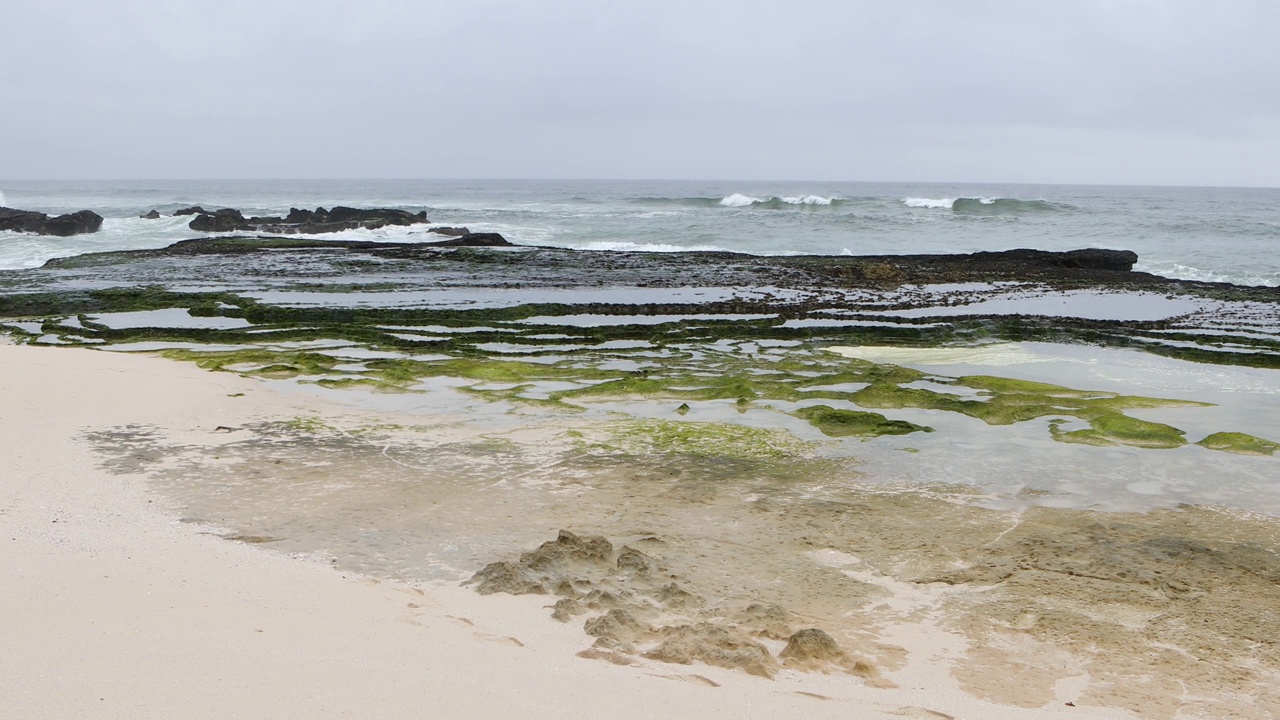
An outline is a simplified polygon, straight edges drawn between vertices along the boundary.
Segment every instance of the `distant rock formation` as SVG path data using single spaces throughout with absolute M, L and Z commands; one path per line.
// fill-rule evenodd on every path
M 159 219 L 161 216 L 158 210 L 153 209 L 145 214 L 139 216 L 140 218 L 145 219 Z
M 454 237 L 459 237 L 471 234 L 471 232 L 468 228 L 464 227 L 439 226 L 439 227 L 430 228 L 428 232 L 435 234 Z
M 189 224 L 190 229 L 205 232 L 258 232 L 274 234 L 322 234 L 354 229 L 376 229 L 390 225 L 404 226 L 428 222 L 425 211 L 416 213 L 395 209 L 359 209 L 341 206 L 336 206 L 330 210 L 320 207 L 313 211 L 304 209 L 292 208 L 286 217 L 270 216 L 245 218 L 239 210 L 229 208 L 212 211 L 197 206 L 175 211 L 174 216 L 196 215 Z
M 104 218 L 88 209 L 51 218 L 46 213 L 0 207 L 0 230 L 24 232 L 65 237 L 85 233 L 94 233 L 100 229 Z
M 468 232 L 452 239 L 423 244 L 438 247 L 494 247 L 513 246 L 500 233 L 472 233 Z

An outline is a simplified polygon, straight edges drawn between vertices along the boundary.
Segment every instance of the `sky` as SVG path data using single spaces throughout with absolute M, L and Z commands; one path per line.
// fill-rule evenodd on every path
M 343 2 L 78 0 L 19 0 L 6 4 L 0 58 L 0 179 L 148 178 L 607 178 L 829 180 L 1280 186 L 1280 3 L 1273 0 L 1016 0 L 805 0 L 777 1 L 369 0 Z

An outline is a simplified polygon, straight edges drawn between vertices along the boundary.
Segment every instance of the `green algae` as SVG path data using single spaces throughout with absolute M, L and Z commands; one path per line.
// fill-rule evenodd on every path
M 933 428 L 917 425 L 903 420 L 891 420 L 878 413 L 855 411 L 834 408 L 824 405 L 804 407 L 793 414 L 804 419 L 829 437 L 845 437 L 849 436 L 870 437 L 885 435 L 902 435 L 920 431 L 933 433 Z
M 1186 445 L 1185 432 L 1169 425 L 1134 418 L 1118 413 L 1105 413 L 1089 419 L 1090 428 L 1071 431 L 1062 430 L 1062 421 L 1050 421 L 1051 436 L 1057 441 L 1098 446 L 1114 446 L 1121 445 L 1144 448 L 1171 449 Z
M 758 428 L 726 423 L 650 420 L 638 420 L 611 424 L 607 441 L 609 446 L 623 452 L 638 454 L 677 454 L 701 457 L 743 460 L 775 460 L 801 457 L 812 451 L 815 445 L 803 441 L 784 430 Z
M 1114 397 L 1112 393 L 1080 391 L 1052 384 L 993 376 L 962 376 L 954 379 L 955 384 L 978 390 L 984 390 L 1003 395 L 1030 395 L 1059 398 L 1088 399 L 1099 397 Z
M 1273 455 L 1280 450 L 1280 443 L 1237 432 L 1218 432 L 1208 436 L 1196 444 L 1208 449 L 1228 452 L 1245 455 Z
M 223 351 L 202 351 L 186 349 L 173 349 L 161 351 L 161 355 L 170 359 L 195 362 L 197 366 L 207 370 L 236 372 L 271 378 L 286 379 L 303 375 L 322 375 L 331 373 L 340 360 L 332 356 L 317 352 L 272 350 L 263 348 Z
M 313 434 L 333 432 L 335 429 L 318 417 L 312 416 L 299 416 L 289 420 L 280 422 L 276 424 L 282 429 L 293 433 L 302 434 Z
M 501 401 L 577 413 L 591 400 L 679 400 L 678 414 L 689 412 L 689 402 L 730 400 L 739 412 L 749 412 L 760 401 L 794 402 L 805 399 L 830 399 L 850 402 L 869 411 L 839 410 L 823 404 L 794 412 L 830 437 L 872 437 L 932 430 L 909 422 L 893 420 L 869 410 L 920 409 L 957 413 L 997 426 L 1048 418 L 1077 418 L 1089 427 L 1068 432 L 1057 422 L 1050 423 L 1050 435 L 1056 441 L 1099 446 L 1121 445 L 1144 448 L 1175 448 L 1187 443 L 1181 429 L 1130 417 L 1125 410 L 1199 406 L 1206 404 L 1179 400 L 1125 395 L 994 376 L 938 377 L 900 366 L 859 360 L 836 362 L 814 356 L 802 346 L 772 360 L 705 348 L 672 355 L 664 365 L 641 371 L 606 370 L 578 360 L 543 363 L 496 357 L 459 357 L 431 360 L 397 358 L 366 360 L 361 370 L 346 375 L 334 369 L 343 361 L 321 352 L 258 349 L 217 352 L 170 350 L 165 356 L 196 361 L 201 367 L 275 379 L 325 376 L 312 382 L 331 388 L 361 387 L 388 392 L 412 391 L 424 378 L 454 378 L 470 382 L 457 389 L 491 402 Z M 924 379 L 981 392 L 980 398 L 903 385 Z M 531 396 L 540 381 L 572 382 L 580 386 Z M 1220 450 L 1232 444 L 1223 442 L 1211 447 Z
M 169 341 L 261 343 L 269 330 L 272 342 L 328 338 L 379 351 L 428 351 L 451 356 L 447 359 L 381 358 L 363 361 L 361 369 L 335 369 L 350 362 L 323 352 L 261 348 L 221 351 L 167 350 L 165 357 L 198 363 L 199 367 L 272 379 L 296 379 L 332 388 L 365 388 L 387 392 L 414 391 L 429 378 L 456 378 L 465 382 L 458 389 L 488 401 L 503 401 L 576 412 L 594 400 L 676 400 L 686 413 L 690 402 L 728 400 L 742 413 L 765 407 L 761 403 L 824 400 L 848 402 L 867 410 L 918 409 L 957 413 L 999 426 L 1046 418 L 1075 418 L 1089 424 L 1087 429 L 1067 431 L 1055 423 L 1049 429 L 1054 440 L 1079 444 L 1169 448 L 1187 443 L 1180 429 L 1139 420 L 1124 414 L 1133 409 L 1199 406 L 1204 403 L 1075 389 L 1047 383 L 981 375 L 941 378 L 910 368 L 842 357 L 839 361 L 815 355 L 805 333 L 782 333 L 776 322 L 676 322 L 654 325 L 579 327 L 541 324 L 531 328 L 508 327 L 428 341 L 398 338 L 372 324 L 394 322 L 403 330 L 424 322 L 458 328 L 497 325 L 529 316 L 582 313 L 583 307 L 543 304 L 488 310 L 309 309 L 272 307 L 228 293 L 175 293 L 151 287 L 96 291 L 78 296 L 81 305 L 54 320 L 41 320 L 48 330 L 52 322 L 69 342 Z M 85 313 L 173 307 L 186 305 L 193 314 L 247 318 L 258 325 L 250 329 L 146 328 L 112 329 L 90 320 Z M 869 436 L 918 431 L 922 426 L 896 424 L 876 412 L 808 410 L 806 419 L 830 436 Z M 521 360 L 477 348 L 480 343 L 496 341 L 548 347 L 547 333 L 572 339 L 580 348 L 555 348 L 552 361 Z M 1264 452 L 1267 440 L 1252 444 L 1220 433 L 1202 446 L 1233 452 Z M 768 335 L 798 345 L 759 352 L 742 351 L 722 338 L 736 336 L 741 344 Z M 609 359 L 641 357 L 651 366 L 638 372 L 604 368 Z M 596 349 L 591 347 L 615 339 L 653 340 L 660 347 Z M 570 382 L 578 386 L 533 397 L 540 381 Z M 971 392 L 960 394 L 904 385 L 922 380 Z M 74 335 L 60 322 L 74 313 L 84 328 Z M 14 340 L 30 342 L 37 337 L 8 326 Z M 34 299 L 8 296 L 8 311 Z M 679 312 L 671 306 L 652 306 L 646 312 Z M 637 315 L 636 306 L 620 305 L 615 310 Z M 59 296 L 63 305 L 75 305 L 76 296 Z M 488 383 L 507 385 L 503 388 L 477 387 Z
M 374 378 L 360 377 L 340 377 L 338 378 L 323 378 L 312 382 L 317 385 L 332 389 L 364 388 L 389 393 L 401 393 L 407 391 L 403 386 L 382 381 Z

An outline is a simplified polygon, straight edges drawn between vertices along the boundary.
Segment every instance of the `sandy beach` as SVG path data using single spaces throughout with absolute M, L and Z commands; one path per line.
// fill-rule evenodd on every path
M 1184 709 L 1229 708 L 1243 718 L 1271 711 L 1249 689 L 1275 672 L 1265 651 L 1252 662 L 1259 674 L 1206 697 L 1177 664 L 1142 671 L 1147 690 L 1159 694 L 1181 683 L 1182 694 L 1151 705 L 1149 693 L 1126 696 L 1104 675 L 1092 690 L 1078 642 L 1053 643 L 1026 633 L 1014 648 L 1008 634 L 982 635 L 998 625 L 1013 630 L 1026 618 L 956 614 L 949 598 L 967 580 L 907 584 L 878 571 L 849 569 L 858 561 L 829 548 L 810 552 L 816 567 L 841 568 L 875 599 L 875 621 L 853 631 L 833 619 L 828 626 L 844 645 L 873 627 L 875 638 L 854 649 L 871 670 L 845 672 L 830 663 L 809 672 L 784 662 L 766 679 L 735 669 L 614 653 L 587 637 L 580 623 L 551 621 L 548 595 L 479 594 L 453 579 L 378 578 L 345 569 L 348 561 L 282 551 L 280 545 L 179 514 L 171 496 L 155 492 L 167 458 L 146 473 L 121 470 L 131 447 L 104 454 L 102 430 L 151 428 L 207 463 L 210 477 L 227 475 L 212 459 L 231 454 L 235 431 L 258 422 L 317 417 L 341 426 L 396 420 L 313 395 L 277 392 L 262 382 L 154 357 L 79 349 L 0 345 L 0 391 L 5 399 L 0 436 L 8 466 L 0 490 L 0 526 L 4 528 L 0 611 L 13 620 L 0 629 L 0 688 L 8 716 L 27 718 L 104 717 L 499 717 L 759 717 L 968 718 L 1137 717 L 1121 707 L 1141 701 L 1147 717 L 1181 717 Z M 1151 615 L 1114 587 L 1087 615 L 1100 619 L 1128 607 L 1130 627 Z M 708 595 L 713 581 L 686 572 L 679 581 Z M 1260 521 L 1230 530 L 1263 532 L 1276 526 Z M 821 582 L 799 597 L 826 598 Z M 928 508 L 900 502 L 906 517 Z M 575 531 L 603 525 L 584 517 Z M 966 595 L 971 605 L 987 591 L 981 588 Z M 980 560 L 963 572 L 986 573 Z M 534 526 L 528 536 L 553 537 Z

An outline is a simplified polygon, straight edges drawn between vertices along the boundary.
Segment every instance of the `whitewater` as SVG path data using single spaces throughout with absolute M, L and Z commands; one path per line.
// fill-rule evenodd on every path
M 439 238 L 426 232 L 433 225 L 464 226 L 476 232 L 500 232 L 513 243 L 605 251 L 726 251 L 760 255 L 808 254 L 812 255 L 954 253 L 1027 247 L 1052 250 L 1098 247 L 1134 250 L 1141 257 L 1136 269 L 1174 278 L 1280 287 L 1280 189 L 1169 188 L 901 183 L 626 181 L 559 180 L 394 180 L 22 181 L 0 180 L 0 205 L 55 214 L 91 209 L 106 218 L 100 233 L 59 239 L 0 231 L 0 269 L 35 268 L 51 258 L 101 251 L 155 248 L 204 234 L 190 230 L 185 219 L 171 214 L 184 206 L 236 207 L 248 215 L 286 214 L 290 207 L 391 207 L 428 212 L 432 225 L 344 232 L 322 238 L 413 242 Z M 158 221 L 138 217 L 153 208 L 163 215 Z

